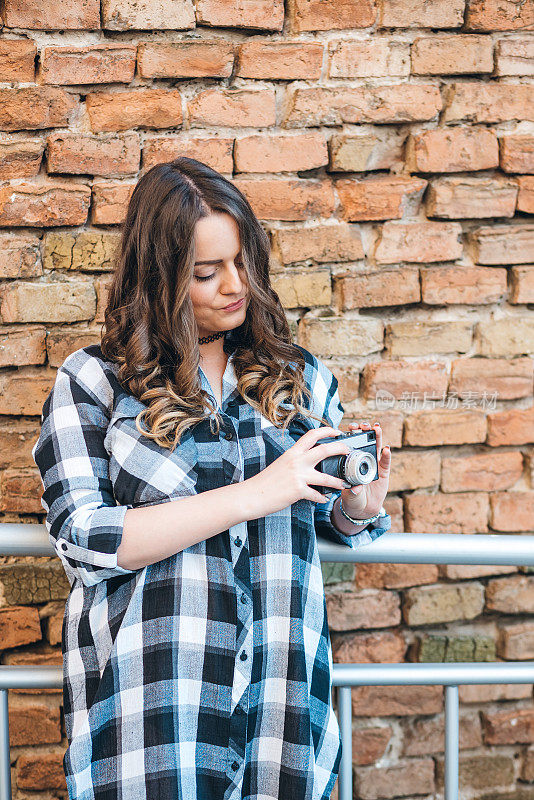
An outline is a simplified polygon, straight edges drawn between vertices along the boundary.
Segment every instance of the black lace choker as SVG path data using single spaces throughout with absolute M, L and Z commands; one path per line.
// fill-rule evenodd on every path
M 222 331 L 205 337 L 201 337 L 198 339 L 198 343 L 201 344 L 207 343 L 215 340 L 225 335 L 226 331 Z

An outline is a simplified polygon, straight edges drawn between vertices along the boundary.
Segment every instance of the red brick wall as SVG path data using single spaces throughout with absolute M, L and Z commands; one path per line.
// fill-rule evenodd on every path
M 394 451 L 388 506 L 397 532 L 534 533 L 534 413 L 533 409 L 534 293 L 534 102 L 534 5 L 510 0 L 195 0 L 136 3 L 131 0 L 4 1 L 0 58 L 0 521 L 42 521 L 39 477 L 31 456 L 42 404 L 66 355 L 99 339 L 114 249 L 131 189 L 146 168 L 184 153 L 204 161 L 231 178 L 247 196 L 273 241 L 272 279 L 299 342 L 324 359 L 338 376 L 348 420 L 379 420 Z M 335 661 L 476 660 L 534 659 L 534 575 L 526 568 L 398 565 L 323 565 Z M 435 797 L 443 789 L 442 689 L 433 687 L 353 689 L 356 796 L 362 800 L 411 796 Z M 465 798 L 534 799 L 534 714 L 531 686 L 462 688 L 461 781 Z M 1 663 L 61 663 L 61 622 L 68 584 L 58 559 L 0 559 Z M 60 711 L 60 692 L 9 693 L 15 797 L 56 797 L 65 791 L 61 760 L 66 744 Z

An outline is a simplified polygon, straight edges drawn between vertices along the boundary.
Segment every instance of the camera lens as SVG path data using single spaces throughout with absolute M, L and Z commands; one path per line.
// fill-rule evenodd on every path
M 353 485 L 363 484 L 367 484 L 372 481 L 376 471 L 376 461 L 374 457 L 371 453 L 356 450 L 347 455 L 344 468 L 346 481 Z

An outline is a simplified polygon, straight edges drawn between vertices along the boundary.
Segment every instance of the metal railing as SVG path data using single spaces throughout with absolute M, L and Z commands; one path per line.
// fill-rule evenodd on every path
M 452 663 L 334 664 L 332 682 L 337 691 L 337 701 L 342 750 L 338 786 L 338 800 L 353 800 L 352 764 L 352 716 L 351 687 L 367 685 L 441 685 L 445 687 L 445 763 L 444 767 L 445 800 L 458 800 L 459 772 L 459 705 L 458 686 L 469 684 L 495 684 L 500 683 L 521 684 L 534 683 L 534 662 Z M 405 563 L 534 566 L 534 536 L 510 534 L 489 535 L 392 533 L 386 532 L 373 542 L 356 550 L 319 539 L 318 546 L 321 561 L 361 563 Z M 63 688 L 62 667 L 40 666 L 0 666 L 0 800 L 11 800 L 8 706 L 8 689 Z M 0 555 L 33 556 L 55 556 L 44 525 L 0 523 Z

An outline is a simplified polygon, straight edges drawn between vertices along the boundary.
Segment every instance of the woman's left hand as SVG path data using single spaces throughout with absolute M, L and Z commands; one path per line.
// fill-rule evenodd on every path
M 368 484 L 362 484 L 341 490 L 341 498 L 344 509 L 348 515 L 357 519 L 363 519 L 373 516 L 379 512 L 382 506 L 388 490 L 391 462 L 391 451 L 389 445 L 383 445 L 382 438 L 382 431 L 379 423 L 374 423 L 372 427 L 375 431 L 376 435 L 378 466 L 378 478 Z M 349 423 L 349 434 L 355 433 L 359 430 L 370 430 L 372 426 L 367 422 L 361 423 Z

